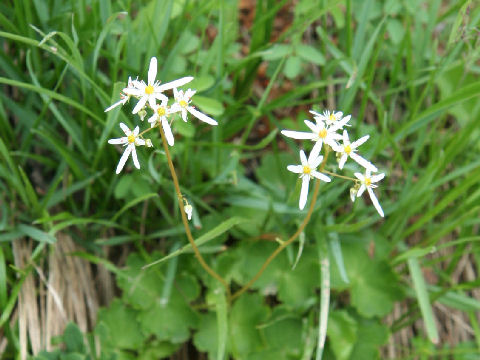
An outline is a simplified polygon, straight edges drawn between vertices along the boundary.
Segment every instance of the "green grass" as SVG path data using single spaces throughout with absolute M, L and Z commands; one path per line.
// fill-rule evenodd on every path
M 206 352 L 211 359 L 309 359 L 320 355 L 321 315 L 329 312 L 323 359 L 362 359 L 389 358 L 384 345 L 394 343 L 394 358 L 474 358 L 480 351 L 478 272 L 480 195 L 479 124 L 480 114 L 479 53 L 480 8 L 472 1 L 301 0 L 297 2 L 258 0 L 255 7 L 240 13 L 238 0 L 103 1 L 9 0 L 0 5 L 0 301 L 0 359 L 20 358 L 21 348 L 36 352 L 20 321 L 26 315 L 18 300 L 26 280 L 33 278 L 39 305 L 49 293 L 39 275 L 40 268 L 48 279 L 59 240 L 68 235 L 79 248 L 63 257 L 87 260 L 95 279 L 93 296 L 103 307 L 85 333 L 70 324 L 62 339 L 66 347 L 39 358 L 59 359 L 60 352 L 98 358 L 93 348 L 93 333 L 100 339 L 102 358 L 115 354 L 121 359 L 170 357 L 175 352 L 193 360 Z M 339 179 L 322 186 L 312 219 L 302 235 L 272 262 L 251 290 L 229 304 L 225 293 L 197 262 L 184 234 L 173 185 L 159 134 L 152 137 L 154 149 L 138 149 L 141 170 L 134 169 L 130 159 L 121 175 L 114 175 L 120 152 L 106 140 L 121 136 L 119 121 L 131 127 L 140 122 L 130 113 L 136 101 L 105 114 L 104 109 L 117 100 L 129 76 L 145 79 L 151 56 L 158 57 L 158 78 L 165 82 L 189 75 L 194 76 L 195 105 L 218 121 L 218 127 L 209 127 L 190 116 L 188 124 L 175 120 L 172 156 L 183 192 L 195 209 L 191 232 L 208 264 L 238 290 L 255 274 L 269 255 L 298 228 L 306 213 L 298 210 L 299 185 L 285 167 L 296 162 L 302 143 L 279 135 L 282 129 L 304 130 L 303 122 L 312 108 L 319 112 L 332 107 L 352 116 L 351 139 L 371 135 L 359 151 L 387 175 L 376 192 L 387 217 L 381 219 L 367 198 L 350 203 L 348 182 Z M 455 332 L 465 331 L 467 341 L 450 343 L 451 335 L 443 324 L 453 320 Z M 336 171 L 332 154 L 326 170 Z M 346 176 L 359 169 L 347 164 Z M 141 270 L 144 265 L 160 260 L 160 264 Z M 321 273 L 320 258 L 330 271 Z M 100 295 L 108 287 L 110 296 Z M 122 323 L 129 331 L 118 331 Z

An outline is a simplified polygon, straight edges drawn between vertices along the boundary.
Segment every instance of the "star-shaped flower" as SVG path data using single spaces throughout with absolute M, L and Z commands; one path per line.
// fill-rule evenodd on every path
M 175 102 L 171 108 L 172 112 L 181 112 L 182 119 L 186 122 L 187 120 L 187 112 L 188 112 L 200 120 L 207 123 L 211 125 L 218 125 L 217 121 L 209 117 L 201 112 L 197 110 L 192 106 L 190 106 L 191 98 L 196 92 L 195 90 L 189 89 L 184 92 L 183 90 L 178 90 L 175 88 L 173 89 L 174 93 Z
M 174 146 L 174 139 L 170 125 L 168 121 L 167 116 L 172 112 L 167 106 L 167 100 L 162 100 L 162 102 L 160 105 L 156 105 L 152 108 L 154 113 L 148 120 L 149 123 L 151 123 L 151 127 L 154 127 L 159 120 L 162 125 L 167 142 L 170 146 Z
M 336 132 L 343 127 L 350 120 L 350 116 L 347 116 L 334 124 L 330 126 L 326 126 L 325 122 L 319 120 L 315 123 L 308 120 L 304 121 L 306 125 L 310 128 L 311 132 L 302 132 L 286 130 L 282 130 L 282 134 L 288 137 L 296 139 L 308 139 L 316 142 L 312 151 L 313 152 L 321 153 L 320 152 L 323 142 L 327 144 L 334 148 L 338 146 L 337 141 L 343 137 Z
M 339 112 L 332 111 L 330 112 L 329 110 L 325 111 L 321 114 L 310 109 L 310 113 L 313 114 L 316 121 L 321 121 L 325 122 L 328 126 L 330 126 L 337 122 L 341 120 L 343 116 L 343 112 L 337 111 Z
M 125 94 L 139 98 L 139 100 L 132 112 L 134 114 L 144 108 L 147 102 L 152 109 L 156 103 L 156 100 L 164 100 L 168 98 L 161 92 L 184 85 L 193 80 L 193 76 L 185 77 L 164 84 L 160 84 L 160 81 L 156 81 L 157 69 L 157 58 L 151 57 L 148 73 L 148 82 L 140 81 L 136 80 L 132 81 L 132 87 L 128 87 L 123 90 Z
M 357 193 L 357 197 L 361 196 L 366 189 L 369 194 L 370 198 L 374 206 L 381 217 L 384 217 L 384 213 L 378 201 L 378 200 L 373 191 L 373 188 L 375 188 L 378 186 L 373 184 L 381 180 L 385 177 L 385 174 L 383 173 L 376 175 L 371 176 L 371 171 L 367 168 L 365 175 L 359 173 L 355 173 L 355 176 L 360 180 L 361 184 L 360 188 L 359 188 Z
M 341 157 L 339 163 L 339 168 L 342 169 L 349 156 L 351 158 L 360 165 L 367 169 L 371 170 L 373 172 L 377 172 L 378 170 L 374 165 L 359 155 L 355 152 L 358 147 L 364 143 L 369 139 L 369 135 L 364 136 L 352 143 L 350 143 L 348 134 L 346 130 L 344 130 L 343 135 L 343 145 L 339 145 L 334 148 L 335 151 L 341 154 Z
M 130 96 L 125 94 L 126 93 L 121 92 L 120 95 L 120 100 L 104 110 L 104 112 L 107 112 L 115 108 L 120 105 L 122 105 L 122 106 L 129 100 Z M 133 82 L 130 76 L 128 79 L 127 88 L 124 89 L 124 90 L 131 87 L 133 88 Z
M 123 122 L 119 124 L 126 136 L 124 137 L 107 140 L 109 144 L 122 144 L 126 147 L 121 157 L 116 170 L 116 174 L 119 174 L 123 168 L 127 160 L 130 153 L 131 153 L 134 164 L 137 169 L 140 169 L 140 164 L 139 164 L 136 152 L 136 146 L 140 146 L 145 145 L 145 140 L 138 137 L 139 131 L 138 125 L 132 132 Z
M 286 168 L 290 171 L 299 174 L 302 179 L 302 184 L 299 202 L 299 206 L 300 210 L 303 210 L 306 204 L 308 194 L 309 182 L 311 178 L 316 178 L 323 181 L 328 182 L 332 180 L 325 175 L 315 170 L 319 166 L 323 159 L 323 156 L 319 156 L 319 152 L 312 150 L 310 154 L 308 160 L 303 150 L 300 151 L 301 165 L 290 165 Z

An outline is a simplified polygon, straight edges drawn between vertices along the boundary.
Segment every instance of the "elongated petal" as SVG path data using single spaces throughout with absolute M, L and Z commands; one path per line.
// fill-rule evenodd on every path
M 287 170 L 291 171 L 291 172 L 299 174 L 303 173 L 303 166 L 301 165 L 288 165 L 287 168 Z
M 133 88 L 125 88 L 121 91 L 127 95 L 134 96 L 141 96 L 143 93 L 144 95 L 144 87 L 143 89 Z
M 116 169 L 116 174 L 119 174 L 123 168 L 128 158 L 131 151 L 132 151 L 132 147 L 131 146 L 127 146 L 125 149 L 125 150 L 120 159 Z
M 323 160 L 323 156 L 317 156 L 312 162 L 310 158 L 309 157 L 309 162 L 310 166 L 312 169 L 316 169 L 321 163 Z
M 185 92 L 185 97 L 187 99 L 185 100 L 190 99 L 195 95 L 196 91 L 197 90 L 187 89 Z
M 325 182 L 331 182 L 331 179 L 327 176 L 322 173 L 319 172 L 315 170 L 312 170 L 311 173 L 312 176 L 316 178 Z
M 377 182 L 381 180 L 385 177 L 385 174 L 384 173 L 380 173 L 382 174 L 375 175 L 371 177 L 371 179 L 373 183 Z M 377 171 L 376 169 L 375 172 Z
M 135 145 L 138 146 L 144 146 L 146 142 L 145 141 L 145 140 L 140 138 L 136 138 L 135 141 Z
M 162 84 L 157 87 L 157 91 L 161 91 L 160 92 L 176 88 L 184 85 L 192 81 L 194 78 L 190 76 L 186 77 Z M 175 89 L 174 92 L 175 94 Z
M 109 139 L 108 142 L 110 144 L 124 144 L 128 141 L 127 137 L 121 137 L 123 138 L 119 138 Z
M 148 102 L 151 108 L 155 108 L 157 106 L 156 102 L 156 98 L 155 94 L 153 94 L 148 96 Z
M 356 176 L 354 177 L 357 177 L 360 181 L 364 181 L 365 178 L 363 174 L 357 172 L 353 174 Z
M 339 129 L 343 128 L 349 121 L 351 117 L 350 115 L 349 115 L 345 117 L 332 125 L 330 128 L 331 131 L 336 131 Z
M 156 57 L 152 57 L 150 61 L 150 63 L 148 73 L 148 85 L 152 85 L 154 84 L 157 73 L 157 61 Z
M 217 121 L 209 117 L 201 112 L 190 106 L 186 108 L 191 114 L 200 120 L 207 123 L 211 125 L 218 125 Z
M 367 188 L 370 198 L 375 208 L 381 217 L 384 217 L 384 213 L 383 210 L 380 205 L 376 196 L 371 188 Z
M 163 131 L 164 129 L 165 136 L 169 145 L 172 146 L 174 145 L 174 138 L 172 133 L 171 128 L 168 122 L 165 118 L 162 118 L 162 122 L 161 120 Z
M 309 176 L 304 176 L 302 179 L 302 184 L 299 202 L 299 206 L 300 210 L 303 210 L 306 204 L 308 196 L 308 192 L 309 184 L 310 179 Z
M 154 113 L 148 120 L 149 123 L 152 123 L 152 127 L 155 124 L 159 117 L 158 113 L 155 110 Z
M 169 109 L 168 113 L 172 114 L 173 113 L 179 112 L 183 109 L 178 103 L 174 103 Z
M 115 108 L 120 105 L 123 105 L 124 104 L 124 100 L 123 99 L 115 103 L 109 107 L 104 110 L 104 112 L 107 112 Z
M 282 130 L 281 133 L 285 136 L 295 139 L 303 139 L 303 140 L 307 139 L 311 139 L 315 137 L 315 135 L 311 133 L 307 132 L 302 132 L 287 130 Z
M 366 169 L 370 169 L 372 171 L 377 171 L 377 168 L 371 163 L 359 155 L 355 153 L 352 151 L 350 154 L 350 156 L 353 160 Z
M 120 123 L 119 125 L 127 137 L 131 134 L 131 131 L 128 127 L 128 126 L 123 123 Z
M 187 122 L 187 110 L 185 108 L 181 108 L 181 113 L 183 121 Z
M 304 122 L 307 126 L 313 133 L 317 134 L 322 126 L 319 125 L 324 124 L 320 122 L 317 124 L 319 124 L 318 126 L 312 122 L 308 120 L 304 120 Z
M 174 86 L 173 91 L 175 100 L 179 101 L 178 100 L 178 99 L 180 95 L 180 94 L 177 88 L 175 87 Z
M 160 92 L 154 92 L 153 96 L 157 99 L 161 101 L 161 106 L 165 107 L 168 100 L 168 97 L 162 93 Z
M 321 139 L 318 141 L 316 141 L 313 147 L 310 156 L 313 152 L 313 154 L 320 154 L 322 147 L 323 141 Z M 322 155 L 322 160 L 320 160 L 320 163 L 323 159 L 323 157 Z M 317 158 L 318 160 L 318 155 Z
M 140 169 L 140 163 L 139 163 L 136 151 L 135 146 L 133 146 L 131 151 L 132 153 L 132 157 L 134 164 L 137 169 Z
M 138 136 L 139 132 L 139 126 L 136 126 L 133 131 L 134 136 Z
M 345 146 L 350 144 L 348 133 L 345 129 L 343 132 L 343 142 Z
M 362 184 L 359 189 L 357 193 L 357 197 L 360 197 L 366 189 L 366 188 L 365 184 Z
M 357 140 L 351 144 L 351 147 L 354 149 L 358 147 L 364 143 L 369 139 L 369 135 L 366 135 Z
M 304 151 L 302 150 L 300 150 L 300 157 L 302 166 L 304 166 L 308 165 L 307 157 L 306 156 Z
M 141 110 L 145 105 L 147 101 L 148 97 L 149 96 L 142 96 L 134 108 L 132 112 L 132 114 L 135 114 Z
M 339 169 L 343 169 L 344 166 L 347 160 L 348 156 L 346 153 L 344 153 L 341 158 L 339 162 Z
M 316 168 L 318 165 L 317 166 L 313 166 L 314 163 L 317 163 L 321 149 L 322 145 L 321 142 L 316 142 L 310 153 L 308 158 L 308 162 L 312 167 Z M 319 143 L 320 143 L 320 145 L 316 145 Z

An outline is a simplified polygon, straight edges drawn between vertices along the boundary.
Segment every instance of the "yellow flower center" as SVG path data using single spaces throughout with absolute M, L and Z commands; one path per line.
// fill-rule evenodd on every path
M 329 121 L 334 122 L 336 121 L 336 119 L 334 115 L 333 114 L 333 113 L 329 115 Z
M 167 113 L 166 112 L 165 108 L 160 106 L 159 108 L 158 106 L 157 112 L 159 116 L 163 116 Z
M 366 186 L 368 187 L 369 186 L 372 184 L 371 179 L 372 178 L 365 178 L 365 182 L 364 180 Z
M 188 103 L 184 100 L 180 100 L 179 103 L 179 105 L 185 108 L 186 106 L 187 108 Z
M 350 154 L 352 150 L 350 145 L 348 145 L 344 147 L 344 152 L 348 155 Z
M 306 174 L 310 174 L 311 172 L 311 168 L 308 166 L 303 166 L 303 173 Z
M 154 87 L 151 85 L 149 85 L 145 87 L 145 92 L 147 95 L 151 95 L 154 91 Z
M 327 131 L 324 127 L 322 130 L 320 130 L 319 134 L 318 134 L 320 138 L 324 139 L 324 137 L 325 139 L 327 135 Z
M 135 136 L 136 135 L 132 134 L 127 137 L 128 141 L 129 144 L 130 142 L 130 144 L 135 142 Z

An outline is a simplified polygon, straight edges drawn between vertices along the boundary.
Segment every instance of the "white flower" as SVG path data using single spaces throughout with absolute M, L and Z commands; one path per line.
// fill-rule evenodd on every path
M 186 122 L 187 120 L 187 112 L 188 112 L 200 120 L 207 123 L 211 125 L 218 125 L 217 121 L 211 118 L 197 110 L 192 106 L 190 106 L 191 98 L 196 92 L 195 90 L 189 89 L 184 92 L 183 90 L 178 90 L 175 88 L 173 89 L 174 93 L 175 103 L 171 106 L 172 112 L 181 112 L 182 119 Z
M 366 174 L 364 175 L 360 173 L 355 173 L 355 176 L 361 181 L 361 185 L 357 193 L 357 197 L 360 197 L 366 189 L 368 191 L 370 198 L 374 206 L 382 218 L 384 217 L 384 213 L 372 189 L 378 186 L 373 184 L 383 179 L 385 175 L 384 173 L 372 176 L 370 170 L 366 168 Z
M 167 142 L 170 146 L 174 146 L 174 139 L 170 125 L 166 116 L 172 112 L 168 109 L 167 104 L 167 100 L 162 100 L 162 103 L 159 105 L 156 104 L 153 108 L 154 113 L 148 120 L 149 123 L 151 123 L 151 127 L 154 127 L 159 120 L 162 125 Z
M 139 164 L 136 152 L 136 146 L 145 145 L 145 140 L 138 137 L 139 131 L 138 125 L 132 132 L 123 122 L 119 124 L 126 136 L 124 137 L 107 140 L 109 144 L 122 144 L 126 147 L 122 156 L 121 157 L 116 170 L 116 174 L 119 174 L 123 168 L 127 160 L 130 153 L 132 153 L 132 157 L 134 164 L 137 169 L 140 169 L 140 164 Z
M 341 120 L 343 116 L 343 112 L 338 111 L 340 112 L 331 111 L 333 112 L 327 111 L 329 110 L 323 112 L 323 114 L 318 113 L 310 109 L 310 113 L 314 115 L 314 119 L 317 121 L 321 121 L 325 122 L 328 126 L 330 126 L 337 122 Z
M 189 204 L 188 204 L 184 206 L 184 210 L 187 215 L 188 220 L 191 220 L 193 209 L 193 207 Z
M 312 149 L 308 159 L 308 161 L 303 150 L 300 151 L 301 165 L 290 165 L 286 168 L 290 171 L 299 174 L 302 179 L 302 184 L 299 202 L 299 206 L 300 210 L 303 210 L 306 204 L 308 194 L 309 182 L 311 178 L 316 178 L 329 183 L 331 179 L 325 175 L 315 170 L 319 166 L 323 159 L 323 156 L 319 156 L 319 152 Z
M 352 143 L 350 143 L 348 134 L 346 130 L 344 130 L 343 135 L 343 145 L 334 147 L 335 151 L 341 154 L 341 157 L 339 163 L 339 168 L 342 169 L 349 156 L 351 158 L 360 165 L 367 169 L 371 170 L 373 172 L 377 172 L 378 170 L 374 165 L 359 155 L 355 153 L 357 147 L 358 147 L 364 143 L 369 139 L 369 135 L 364 136 Z
M 338 146 L 337 141 L 343 137 L 336 132 L 345 125 L 350 119 L 350 115 L 327 127 L 324 121 L 317 120 L 316 124 L 308 120 L 304 121 L 306 125 L 310 128 L 311 132 L 302 132 L 286 130 L 282 130 L 282 134 L 288 137 L 296 139 L 308 139 L 316 142 L 312 151 L 319 153 L 324 142 L 334 148 Z
M 161 100 L 169 99 L 161 92 L 184 85 L 193 80 L 193 77 L 185 77 L 168 83 L 162 84 L 158 81 L 156 81 L 157 69 L 157 58 L 151 57 L 148 73 L 148 82 L 140 81 L 136 80 L 132 81 L 132 87 L 128 87 L 123 90 L 125 94 L 139 98 L 139 100 L 132 112 L 134 114 L 144 108 L 147 102 L 153 108 L 156 103 L 156 99 Z

